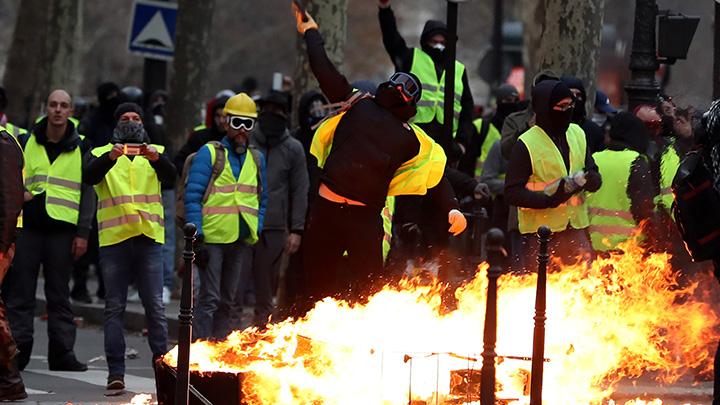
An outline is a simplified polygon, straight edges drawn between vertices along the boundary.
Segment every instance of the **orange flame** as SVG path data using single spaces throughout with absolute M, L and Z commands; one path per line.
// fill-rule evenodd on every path
M 472 369 L 479 376 L 487 283 L 487 264 L 482 264 L 474 279 L 456 291 L 457 310 L 441 313 L 441 285 L 419 285 L 408 279 L 396 287 L 387 286 L 362 306 L 326 298 L 303 318 L 270 325 L 266 331 L 251 329 L 232 332 L 224 342 L 195 342 L 191 349 L 191 368 L 198 371 L 244 373 L 243 392 L 247 404 L 408 404 L 408 397 L 433 403 L 459 403 L 477 401 L 476 393 L 451 393 L 451 370 Z M 621 378 L 639 376 L 652 370 L 661 383 L 672 383 L 688 372 L 706 372 L 712 367 L 713 349 L 720 335 L 715 329 L 719 322 L 710 304 L 697 297 L 697 281 L 681 287 L 678 274 L 669 267 L 669 254 L 648 254 L 630 242 L 624 253 L 573 266 L 548 275 L 547 314 L 543 399 L 548 404 L 597 404 L 610 397 Z M 527 404 L 532 343 L 536 275 L 503 275 L 498 282 L 497 398 L 512 404 Z M 165 356 L 165 363 L 176 366 L 177 347 Z M 659 400 L 648 402 L 637 400 L 627 404 L 661 404 Z

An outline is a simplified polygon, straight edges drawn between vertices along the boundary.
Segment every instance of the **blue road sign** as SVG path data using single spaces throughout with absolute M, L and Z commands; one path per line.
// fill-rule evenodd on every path
M 132 13 L 128 41 L 129 52 L 151 58 L 165 60 L 172 60 L 174 53 L 177 10 L 177 3 L 160 1 L 144 0 L 135 0 Z

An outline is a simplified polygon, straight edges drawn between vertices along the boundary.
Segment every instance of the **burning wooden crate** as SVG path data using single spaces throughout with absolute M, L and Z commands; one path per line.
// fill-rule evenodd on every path
M 245 375 L 241 373 L 207 372 L 203 373 L 196 371 L 191 371 L 190 376 L 191 389 L 196 391 L 214 405 L 243 405 L 242 383 Z M 155 361 L 155 372 L 158 405 L 174 405 L 176 389 L 176 369 L 168 365 L 161 358 Z M 189 396 L 189 405 L 206 405 L 192 391 Z

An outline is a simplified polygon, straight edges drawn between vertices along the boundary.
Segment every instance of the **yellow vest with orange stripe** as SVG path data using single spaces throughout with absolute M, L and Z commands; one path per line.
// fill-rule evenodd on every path
M 82 153 L 78 146 L 72 151 L 60 153 L 56 159 L 50 163 L 45 147 L 37 142 L 35 135 L 31 133 L 25 146 L 25 188 L 33 195 L 45 194 L 46 211 L 51 218 L 72 224 L 77 225 L 80 207 L 82 178 Z
M 632 164 L 641 155 L 637 152 L 630 150 L 615 151 L 607 150 L 592 154 L 603 180 L 602 185 L 596 192 L 587 194 L 587 202 L 590 222 L 589 231 L 593 248 L 597 251 L 606 251 L 616 248 L 618 244 L 626 241 L 631 237 L 637 226 L 631 212 L 631 200 L 627 194 L 627 190 Z
M 144 156 L 135 156 L 132 160 L 125 155 L 121 155 L 99 184 L 94 187 L 98 197 L 97 216 L 99 235 L 99 245 L 103 247 L 117 244 L 132 237 L 144 235 L 160 244 L 164 243 L 164 214 L 161 193 L 161 185 L 154 168 Z M 110 144 L 92 149 L 92 155 L 98 157 L 110 151 L 114 145 Z M 164 151 L 164 147 L 159 145 L 150 145 L 157 149 L 160 154 Z
M 249 148 L 238 177 L 236 180 L 225 149 L 226 163 L 221 174 L 215 180 L 213 184 L 209 185 L 210 189 L 207 200 L 202 206 L 202 228 L 205 242 L 216 244 L 226 244 L 236 242 L 240 236 L 240 216 L 244 220 L 250 230 L 250 234 L 244 241 L 248 244 L 255 244 L 258 239 L 260 189 L 258 179 L 258 165 L 253 151 Z M 211 145 L 204 145 L 209 149 L 211 156 L 211 162 L 215 161 L 216 148 Z
M 569 175 L 560 151 L 544 130 L 537 126 L 533 126 L 519 137 L 519 141 L 524 143 L 528 151 L 532 167 L 532 174 L 528 180 L 526 188 L 532 191 L 541 192 L 549 185 Z M 569 200 L 555 208 L 537 209 L 518 207 L 518 224 L 520 233 L 525 234 L 535 233 L 540 226 L 547 226 L 554 232 L 560 232 L 565 230 L 569 227 L 576 229 L 583 229 L 589 226 L 588 212 L 581 193 L 572 196 Z M 570 167 L 570 173 L 575 173 L 584 169 L 586 153 L 586 139 L 583 130 L 575 124 L 570 124 L 566 136 L 569 147 Z

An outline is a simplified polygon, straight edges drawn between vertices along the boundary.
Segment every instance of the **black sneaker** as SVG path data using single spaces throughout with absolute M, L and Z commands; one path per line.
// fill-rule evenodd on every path
M 107 380 L 106 390 L 121 390 L 125 388 L 124 380 L 124 376 L 122 375 L 110 375 Z
M 54 371 L 60 371 L 83 372 L 88 370 L 87 365 L 78 361 L 74 358 L 60 363 L 56 363 L 50 362 L 49 365 L 49 370 Z

